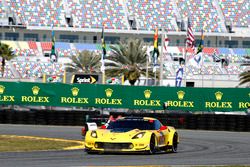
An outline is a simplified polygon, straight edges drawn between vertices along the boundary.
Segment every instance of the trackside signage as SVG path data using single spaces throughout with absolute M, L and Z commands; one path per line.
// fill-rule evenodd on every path
M 97 75 L 79 74 L 76 74 L 72 76 L 72 83 L 83 84 L 94 84 L 98 82 L 99 76 Z
M 88 84 L 74 84 L 52 83 L 38 83 L 16 82 L 0 82 L 0 104 L 11 105 L 29 105 L 52 106 L 74 106 L 93 107 L 116 108 L 145 109 L 162 110 L 164 104 L 168 110 L 197 111 L 222 111 L 226 112 L 235 111 L 246 111 L 250 106 L 250 88 L 187 88 L 144 86 L 132 86 L 110 85 Z

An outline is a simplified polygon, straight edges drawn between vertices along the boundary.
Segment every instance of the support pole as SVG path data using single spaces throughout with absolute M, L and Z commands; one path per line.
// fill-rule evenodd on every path
M 102 77 L 102 84 L 105 84 L 105 64 L 103 56 L 104 57 L 103 55 L 102 57 L 102 61 L 101 59 L 102 63 L 101 67 Z
M 148 58 L 149 60 L 149 56 L 150 55 L 146 54 L 146 60 L 147 58 L 146 63 L 146 86 L 148 86 L 148 67 L 149 62 Z
M 105 69 L 102 73 L 102 84 L 105 84 Z
M 163 84 L 163 53 L 164 41 L 164 37 L 165 29 L 163 28 L 161 32 L 162 32 L 161 37 L 161 48 L 160 63 L 160 79 L 159 77 L 160 82 L 160 86 L 164 85 Z

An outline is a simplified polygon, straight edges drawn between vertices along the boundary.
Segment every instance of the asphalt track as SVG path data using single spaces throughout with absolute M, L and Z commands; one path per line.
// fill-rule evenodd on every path
M 186 165 L 190 166 L 197 165 L 250 165 L 250 132 L 236 132 L 214 131 L 186 130 L 178 130 L 180 135 L 180 142 L 178 150 L 178 153 L 164 153 L 153 155 L 128 155 L 120 154 L 122 155 L 112 154 L 89 155 L 81 150 L 59 151 L 48 151 L 5 153 L 0 153 L 0 167 L 66 167 L 70 166 L 74 167 L 83 166 L 117 166 L 166 165 L 170 166 L 177 165 Z M 0 125 L 0 134 L 8 134 L 17 135 L 49 137 L 66 139 L 81 140 L 81 134 L 80 136 L 81 127 L 44 126 L 22 125 Z

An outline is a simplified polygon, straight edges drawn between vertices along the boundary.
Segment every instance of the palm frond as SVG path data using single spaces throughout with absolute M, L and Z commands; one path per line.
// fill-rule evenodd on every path
M 107 76 L 112 77 L 124 75 L 125 76 L 125 80 L 129 80 L 130 84 L 132 84 L 132 85 L 138 80 L 141 75 L 145 75 L 145 70 L 144 70 L 146 65 L 147 59 L 146 50 L 148 49 L 143 45 L 145 45 L 142 40 L 130 38 L 130 39 L 125 40 L 118 43 L 118 45 L 114 46 L 110 46 L 111 52 L 107 59 L 110 61 L 105 62 L 105 68 L 106 68 L 105 72 Z
M 2 67 L 1 71 L 2 75 L 3 76 L 5 68 L 5 62 L 6 60 L 10 60 L 16 56 L 15 53 L 14 53 L 12 48 L 8 45 L 0 42 L 0 55 L 2 58 Z
M 240 81 L 239 85 L 242 85 L 246 83 L 250 83 L 250 70 L 242 72 L 239 76 L 240 76 Z
M 100 62 L 101 58 L 101 55 L 96 53 L 97 52 L 92 52 L 87 50 L 83 50 L 85 51 L 80 52 L 76 55 L 71 57 L 72 62 L 71 63 L 67 63 L 65 64 L 66 68 L 66 71 L 71 72 L 79 72 L 90 73 L 94 72 L 96 73 L 100 72 L 100 68 L 101 64 Z

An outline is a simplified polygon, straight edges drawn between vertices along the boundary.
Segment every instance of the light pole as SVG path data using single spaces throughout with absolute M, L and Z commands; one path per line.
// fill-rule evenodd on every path
M 148 61 L 149 56 L 148 58 L 148 52 L 146 55 L 146 86 L 148 86 L 148 67 L 149 59 Z
M 164 85 L 163 84 L 163 49 L 164 45 L 163 47 L 164 43 L 164 39 L 165 41 L 164 37 L 165 29 L 163 28 L 162 32 L 161 36 L 162 34 L 161 39 L 161 48 L 160 63 L 160 76 L 159 80 L 160 82 L 160 86 Z

